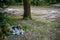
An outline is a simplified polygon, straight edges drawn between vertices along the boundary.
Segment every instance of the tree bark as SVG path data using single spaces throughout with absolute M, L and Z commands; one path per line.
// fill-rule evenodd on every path
M 24 19 L 31 19 L 31 15 L 30 4 L 30 0 L 23 0 L 24 10 L 23 20 Z

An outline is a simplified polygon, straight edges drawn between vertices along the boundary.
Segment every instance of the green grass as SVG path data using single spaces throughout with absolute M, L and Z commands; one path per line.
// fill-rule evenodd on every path
M 17 19 L 17 20 L 16 20 L 15 20 L 18 26 L 19 24 L 21 28 L 25 31 L 24 34 L 27 40 L 44 40 L 45 38 L 49 38 L 49 35 L 51 35 L 50 32 L 46 32 L 48 31 L 46 30 L 50 28 L 51 32 L 55 33 L 58 38 L 58 34 L 57 36 L 58 33 L 60 35 L 58 32 L 58 30 L 53 30 L 57 28 L 54 28 L 59 26 L 60 28 L 60 23 L 54 22 L 48 22 L 44 20 L 38 19 L 26 20 L 18 20 L 19 19 L 23 18 L 20 16 L 12 16 L 14 17 L 10 17 L 8 18 Z M 31 23 L 32 21 L 33 23 L 32 25 Z M 35 26 L 34 24 L 35 22 L 36 24 Z M 57 37 L 56 39 L 58 39 Z M 22 22 L 21 23 L 21 21 L 22 21 Z M 38 26 L 38 24 L 39 24 L 39 25 Z M 19 39 L 19 38 L 18 37 L 18 39 Z

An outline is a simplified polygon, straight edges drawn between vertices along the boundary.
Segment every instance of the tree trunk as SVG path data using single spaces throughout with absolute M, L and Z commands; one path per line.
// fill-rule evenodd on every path
M 24 10 L 23 20 L 24 19 L 31 19 L 31 15 L 30 4 L 30 0 L 23 0 Z

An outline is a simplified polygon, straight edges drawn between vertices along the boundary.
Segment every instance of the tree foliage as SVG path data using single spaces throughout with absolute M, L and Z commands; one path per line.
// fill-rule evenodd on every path
M 31 0 L 31 4 L 34 5 L 46 5 L 53 4 L 59 2 L 59 0 Z
M 60 0 L 31 0 L 31 4 L 34 5 L 45 5 L 54 4 L 60 2 Z M 9 5 L 15 5 L 16 4 L 17 6 L 17 3 L 22 3 L 23 0 L 0 0 L 0 3 L 2 3 Z M 1 5 L 3 4 L 0 4 Z

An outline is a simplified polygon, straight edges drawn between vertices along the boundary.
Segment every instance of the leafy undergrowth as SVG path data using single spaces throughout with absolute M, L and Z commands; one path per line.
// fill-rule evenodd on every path
M 55 30 L 56 28 L 54 27 L 60 26 L 60 24 L 55 22 L 51 22 L 43 21 L 39 19 L 26 20 L 21 20 L 20 17 L 17 17 L 17 20 L 16 17 L 12 17 L 12 18 L 16 23 L 17 21 L 19 26 L 20 24 L 23 30 L 24 28 L 25 33 L 24 31 L 24 35 L 20 36 L 22 35 L 12 38 L 8 38 L 5 40 L 50 40 L 59 39 L 55 37 L 57 33 L 57 30 Z M 11 18 L 11 17 L 10 16 L 10 18 Z M 15 19 L 14 20 L 14 18 L 15 18 Z M 60 34 L 59 33 L 59 35 L 60 35 Z

